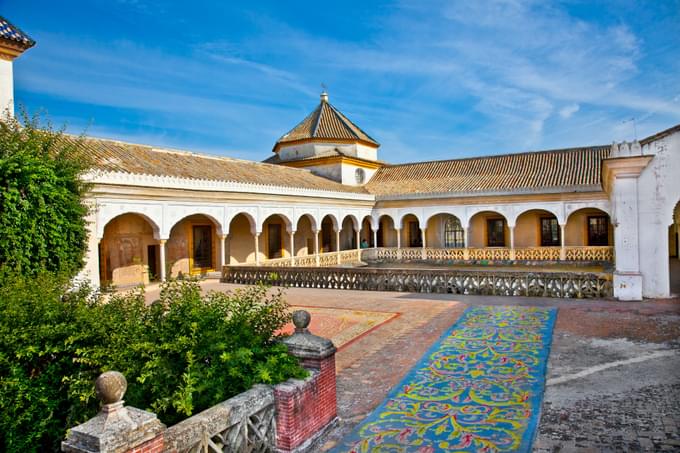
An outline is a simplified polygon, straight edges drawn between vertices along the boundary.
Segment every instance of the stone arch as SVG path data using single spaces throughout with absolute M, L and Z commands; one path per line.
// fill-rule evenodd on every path
M 334 251 L 338 251 L 339 244 L 337 242 L 337 237 L 336 233 L 340 231 L 340 226 L 336 217 L 331 213 L 326 213 L 322 218 L 320 224 L 321 227 L 319 233 L 320 237 L 319 242 L 320 253 L 324 253 Z
M 485 209 L 479 209 L 470 216 L 468 222 L 468 239 L 470 247 L 510 247 L 510 233 L 506 215 L 497 210 Z
M 178 218 L 174 218 L 169 222 L 168 235 L 172 230 L 176 226 L 181 222 L 190 217 L 202 216 L 209 220 L 215 227 L 217 235 L 222 235 L 224 230 L 223 226 L 221 221 L 217 219 L 214 215 L 205 212 L 201 210 L 196 210 L 194 211 L 184 211 L 183 215 Z
M 135 210 L 123 210 L 125 211 L 111 212 L 103 212 L 98 222 L 97 238 L 101 240 L 103 238 L 105 229 L 108 224 L 117 218 L 129 214 L 137 215 L 145 220 L 152 228 L 155 239 L 160 240 L 161 238 L 161 222 L 155 220 L 150 216 L 143 212 Z
M 394 219 L 390 214 L 383 214 L 378 217 L 377 241 L 377 247 L 397 247 L 397 232 Z
M 513 216 L 508 217 L 508 222 L 511 222 L 511 225 L 516 226 L 518 219 L 523 215 L 529 212 L 536 211 L 543 211 L 550 214 L 556 218 L 559 224 L 563 224 L 567 222 L 563 217 L 561 212 L 553 206 L 543 205 L 538 205 L 536 206 L 528 207 L 524 209 L 519 209 L 515 212 Z
M 255 237 L 257 225 L 256 221 L 252 214 L 243 211 L 234 214 L 229 220 L 227 225 L 229 233 L 227 238 L 228 246 L 228 260 L 230 264 L 234 264 L 251 263 L 256 261 L 255 250 Z
M 119 286 L 125 286 L 145 284 L 158 277 L 160 272 L 159 233 L 159 228 L 148 216 L 135 212 L 125 212 L 110 219 L 102 228 L 102 233 L 99 243 L 99 274 L 101 282 L 109 282 Z
M 560 225 L 559 218 L 552 210 L 541 208 L 531 208 L 523 211 L 515 217 L 514 225 L 514 247 L 558 246 L 561 246 L 561 239 L 562 229 Z
M 315 253 L 315 248 L 314 235 L 318 233 L 317 222 L 314 216 L 309 213 L 305 213 L 298 216 L 295 224 L 294 245 L 295 246 L 294 255 L 299 256 L 311 255 Z
M 375 246 L 374 241 L 374 237 L 373 232 L 375 228 L 374 225 L 374 218 L 370 215 L 365 215 L 361 220 L 360 239 L 362 246 L 362 248 L 373 247 Z
M 196 274 L 201 274 L 219 269 L 220 239 L 222 235 L 222 224 L 213 216 L 199 211 L 190 213 L 175 221 L 169 231 L 166 249 L 166 260 L 169 264 L 168 269 L 169 275 L 173 277 Z
M 409 216 L 411 216 L 415 217 L 418 221 L 420 225 L 425 225 L 426 221 L 422 218 L 422 216 L 414 212 L 406 212 L 401 214 L 400 214 L 398 223 L 399 227 L 399 229 L 404 229 L 404 219 Z
M 566 219 L 565 234 L 565 246 L 571 246 L 613 245 L 614 226 L 609 213 L 600 207 L 593 207 L 585 206 L 570 211 Z M 607 242 L 596 242 L 591 240 L 591 230 L 598 230 L 603 234 L 593 235 L 599 238 L 604 234 L 604 229 L 606 229 Z M 606 226 L 601 225 L 601 220 L 596 221 L 596 225 L 590 226 L 591 218 L 605 218 Z
M 272 213 L 263 220 L 260 226 L 262 233 L 259 238 L 259 249 L 264 255 L 265 259 L 272 259 L 283 258 L 290 255 L 290 234 L 293 230 L 291 221 L 284 214 L 278 213 Z
M 359 222 L 357 218 L 352 214 L 348 214 L 343 217 L 341 226 L 340 235 L 340 245 L 339 250 L 345 250 L 354 249 L 358 247 L 356 232 L 359 231 Z
M 226 232 L 231 235 L 231 227 L 235 219 L 236 221 L 240 217 L 244 218 L 247 220 L 250 227 L 250 232 L 254 235 L 257 231 L 258 223 L 255 218 L 252 214 L 246 211 L 241 211 L 233 213 L 227 220 L 226 225 Z
M 266 218 L 262 219 L 259 225 L 259 231 L 263 231 L 265 225 L 268 221 L 274 217 L 279 217 L 283 222 L 285 226 L 287 232 L 293 231 L 293 224 L 290 218 L 284 214 L 277 212 L 271 212 Z
M 428 216 L 426 225 L 427 239 L 427 246 L 437 248 L 460 248 L 464 247 L 466 242 L 465 235 L 465 231 L 461 219 L 456 215 L 446 211 L 439 211 Z M 457 228 L 449 230 L 448 226 L 450 226 L 453 218 L 453 225 L 457 224 Z

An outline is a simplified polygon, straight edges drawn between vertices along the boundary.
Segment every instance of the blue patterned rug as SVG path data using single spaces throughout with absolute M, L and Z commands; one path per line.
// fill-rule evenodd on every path
M 444 451 L 477 452 L 530 452 L 540 413 L 546 367 L 557 310 L 550 308 L 481 306 L 468 308 L 457 322 L 437 341 L 377 408 L 336 447 L 332 452 L 399 452 L 430 453 Z

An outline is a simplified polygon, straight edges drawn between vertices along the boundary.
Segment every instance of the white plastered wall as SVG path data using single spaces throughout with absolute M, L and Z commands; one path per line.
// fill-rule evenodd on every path
M 12 61 L 7 60 L 0 58 L 0 114 L 4 117 L 6 113 L 13 115 L 14 113 L 14 98 L 13 75 L 13 65 Z
M 654 158 L 642 172 L 638 180 L 639 234 L 639 248 L 640 270 L 643 277 L 642 297 L 656 298 L 668 297 L 670 293 L 668 239 L 668 228 L 673 222 L 673 211 L 680 198 L 680 131 L 642 147 L 643 154 L 653 154 Z

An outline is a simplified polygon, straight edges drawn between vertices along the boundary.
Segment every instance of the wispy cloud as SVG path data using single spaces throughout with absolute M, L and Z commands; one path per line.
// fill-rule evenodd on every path
M 663 40 L 679 27 L 680 13 L 663 10 L 663 21 L 653 16 L 635 15 L 622 2 L 617 17 L 574 12 L 578 4 L 504 0 L 465 2 L 402 0 L 390 5 L 364 34 L 321 33 L 317 27 L 294 24 L 266 11 L 243 15 L 249 21 L 248 33 L 197 36 L 189 43 L 154 47 L 141 41 L 119 40 L 113 42 L 52 32 L 37 33 L 38 46 L 17 65 L 17 91 L 43 99 L 58 99 L 102 114 L 92 125 L 110 136 L 117 130 L 129 140 L 156 140 L 169 147 L 174 141 L 213 151 L 221 149 L 255 159 L 266 158 L 275 140 L 313 109 L 321 81 L 329 85 L 332 102 L 383 144 L 381 158 L 393 162 L 466 155 L 603 143 L 632 138 L 631 126 L 621 121 L 635 116 L 640 136 L 680 122 L 680 54 L 677 47 Z M 134 2 L 130 11 L 142 9 L 149 24 L 154 19 L 142 2 Z M 165 17 L 173 17 L 172 7 L 165 5 Z

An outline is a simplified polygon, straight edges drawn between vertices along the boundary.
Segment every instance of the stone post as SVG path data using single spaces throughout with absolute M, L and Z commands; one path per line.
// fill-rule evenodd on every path
M 425 260 L 427 259 L 426 246 L 427 248 L 426 239 L 426 227 L 422 227 L 424 228 L 421 228 L 421 232 L 422 252 L 422 259 Z
M 510 258 L 511 260 L 515 260 L 515 255 L 514 234 L 514 226 L 509 226 L 510 246 Z
M 310 314 L 302 309 L 293 313 L 293 320 L 295 327 L 295 333 L 283 341 L 290 354 L 298 358 L 301 364 L 311 372 L 311 376 L 303 381 L 297 380 L 290 380 L 275 387 L 277 446 L 277 452 L 309 451 L 310 446 L 337 420 L 335 357 L 336 348 L 330 340 L 311 334 L 308 328 L 311 318 Z
M 166 240 L 160 240 L 159 243 L 159 249 L 160 271 L 160 276 L 159 276 L 161 281 L 165 281 L 166 279 L 166 265 L 165 250 Z
M 255 232 L 254 236 L 255 256 L 255 262 L 256 266 L 259 266 L 260 262 L 259 251 L 259 238 L 260 234 Z
M 291 266 L 295 266 L 295 242 L 294 238 L 296 231 L 290 231 L 290 248 L 291 262 Z
M 314 231 L 314 251 L 316 264 L 316 268 L 320 266 L 319 247 L 319 235 L 320 231 Z
M 227 235 L 219 235 L 220 245 L 220 273 L 222 272 L 222 268 L 226 265 L 226 244 L 225 244 L 227 237 Z
M 396 230 L 397 244 L 397 258 L 399 261 L 402 257 L 401 244 L 401 229 L 397 228 Z
M 372 231 L 374 240 L 374 249 L 377 249 L 378 245 L 377 234 L 378 234 L 378 230 L 377 229 Z
M 108 371 L 99 376 L 95 384 L 96 394 L 102 402 L 102 409 L 98 415 L 84 423 L 70 429 L 67 438 L 62 443 L 62 452 L 73 453 L 156 453 L 163 451 L 165 426 L 158 420 L 155 414 L 131 407 L 125 407 L 122 399 L 127 388 L 127 383 L 124 376 L 120 373 L 115 371 Z
M 566 224 L 561 224 L 560 227 L 560 237 L 561 243 L 560 256 L 560 260 L 565 262 L 566 258 Z
M 468 245 L 469 241 L 468 234 L 469 233 L 468 228 L 464 228 L 463 231 L 463 243 L 464 247 L 463 254 L 463 259 L 467 261 L 470 258 L 469 253 L 469 249 Z
M 341 229 L 340 231 L 339 229 L 335 231 L 336 235 L 336 249 L 337 255 L 336 260 L 337 264 L 341 264 L 341 260 L 340 253 L 341 249 L 340 242 L 340 237 Z

